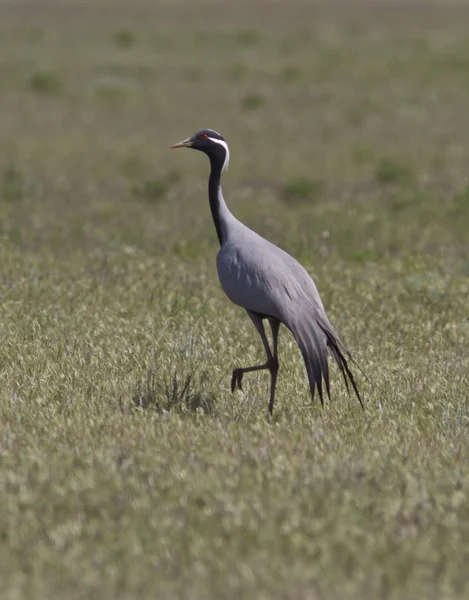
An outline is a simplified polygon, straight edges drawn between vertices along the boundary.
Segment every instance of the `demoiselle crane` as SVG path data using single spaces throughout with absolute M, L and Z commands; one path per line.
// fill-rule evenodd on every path
M 232 302 L 244 308 L 258 331 L 265 349 L 267 360 L 264 364 L 234 369 L 231 384 L 231 390 L 242 389 L 242 378 L 245 373 L 269 369 L 271 378 L 269 413 L 273 413 L 277 376 L 279 367 L 278 354 L 278 337 L 280 325 L 284 324 L 292 333 L 302 354 L 306 366 L 312 401 L 317 387 L 321 404 L 324 404 L 323 381 L 330 400 L 330 388 L 328 364 L 328 350 L 332 353 L 341 371 L 348 391 L 350 382 L 362 408 L 363 403 L 353 375 L 348 365 L 347 358 L 355 362 L 334 331 L 328 319 L 314 281 L 300 263 L 283 250 L 263 238 L 236 219 L 227 206 L 223 197 L 221 186 L 221 173 L 227 167 L 230 156 L 228 145 L 221 135 L 211 129 L 203 129 L 184 141 L 175 144 L 170 148 L 190 148 L 204 152 L 210 158 L 211 170 L 208 185 L 208 193 L 212 215 L 221 248 L 217 256 L 217 269 L 220 282 L 225 293 Z M 273 345 L 271 350 L 264 328 L 263 320 L 268 320 L 272 333 Z

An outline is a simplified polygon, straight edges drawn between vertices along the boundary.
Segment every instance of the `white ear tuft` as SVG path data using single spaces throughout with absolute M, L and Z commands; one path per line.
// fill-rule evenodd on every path
M 225 158 L 224 163 L 222 169 L 224 171 L 226 171 L 228 167 L 230 158 L 230 152 L 227 144 L 225 141 L 216 139 L 211 137 L 207 138 L 221 146 L 225 149 Z

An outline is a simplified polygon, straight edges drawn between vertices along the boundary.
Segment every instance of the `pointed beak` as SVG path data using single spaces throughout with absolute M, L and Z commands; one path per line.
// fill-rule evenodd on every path
M 170 149 L 173 149 L 185 147 L 191 147 L 192 145 L 191 139 L 189 138 L 187 139 L 172 145 L 171 147 L 170 145 Z

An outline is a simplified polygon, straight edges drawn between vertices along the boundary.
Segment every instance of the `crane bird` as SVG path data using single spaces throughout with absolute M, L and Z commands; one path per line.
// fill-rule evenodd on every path
M 230 211 L 223 197 L 221 186 L 221 173 L 228 165 L 230 154 L 227 143 L 220 134 L 210 129 L 202 129 L 187 139 L 171 146 L 171 148 L 190 148 L 201 151 L 210 158 L 211 169 L 208 185 L 208 192 L 211 211 L 221 249 L 217 256 L 217 271 L 222 288 L 229 299 L 246 310 L 261 338 L 268 359 L 264 364 L 234 369 L 232 374 L 231 391 L 242 388 L 242 378 L 245 373 L 269 369 L 271 378 L 269 412 L 273 412 L 279 363 L 278 358 L 278 338 L 280 325 L 284 324 L 292 332 L 305 362 L 312 400 L 317 388 L 321 404 L 324 405 L 323 382 L 330 401 L 330 388 L 328 362 L 328 350 L 332 353 L 343 376 L 348 391 L 350 382 L 363 409 L 363 403 L 353 375 L 348 365 L 347 358 L 356 364 L 351 356 L 334 331 L 328 319 L 315 283 L 302 265 L 286 252 L 265 239 L 239 221 Z M 263 320 L 268 320 L 271 329 L 273 345 L 271 350 L 264 327 Z

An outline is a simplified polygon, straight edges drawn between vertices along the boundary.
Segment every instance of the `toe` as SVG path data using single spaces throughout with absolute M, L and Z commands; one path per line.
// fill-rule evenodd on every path
M 238 381 L 238 371 L 236 368 L 234 371 L 233 369 L 231 384 L 231 392 L 233 393 L 237 385 Z

